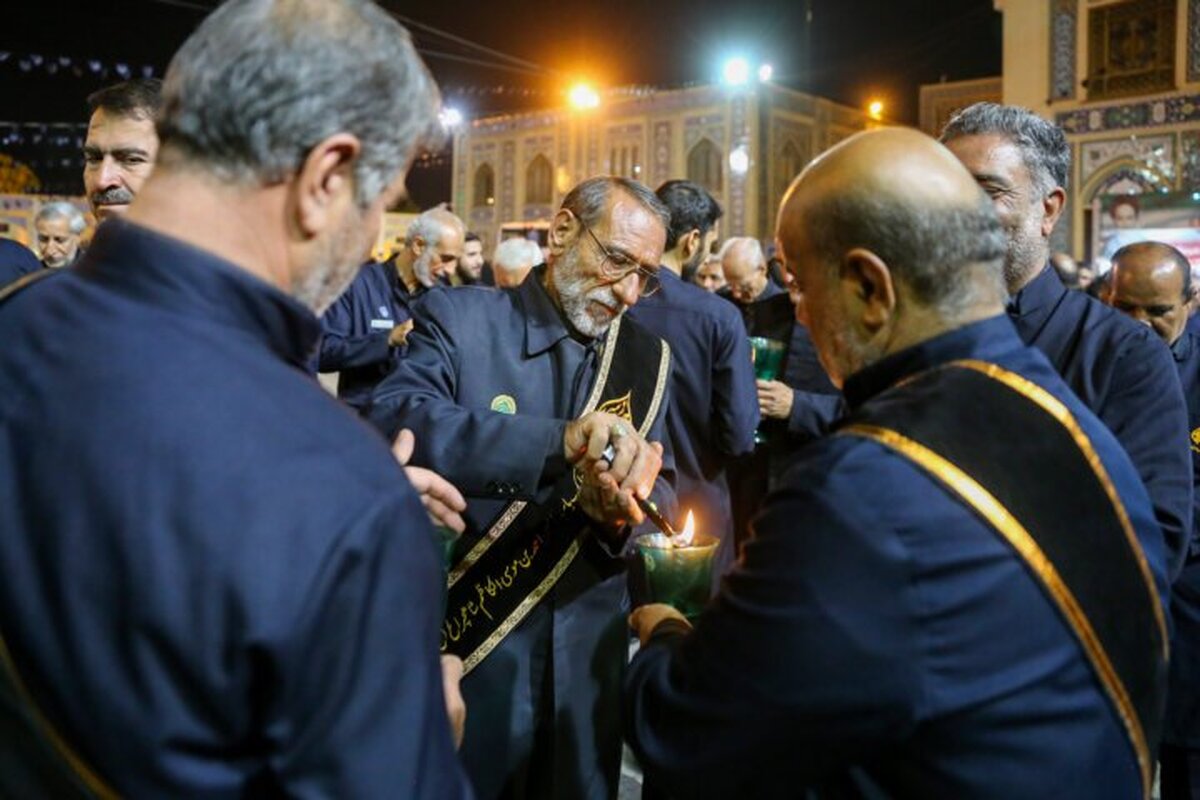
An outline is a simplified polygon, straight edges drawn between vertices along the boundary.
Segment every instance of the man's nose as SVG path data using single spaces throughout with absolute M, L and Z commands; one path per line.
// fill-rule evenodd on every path
M 123 173 L 118 164 L 110 157 L 106 157 L 102 160 L 98 176 L 98 181 L 101 188 L 109 188 L 121 184 L 123 180 Z
M 634 271 L 612 285 L 613 294 L 624 306 L 633 306 L 637 301 L 640 294 L 641 280 L 638 272 Z

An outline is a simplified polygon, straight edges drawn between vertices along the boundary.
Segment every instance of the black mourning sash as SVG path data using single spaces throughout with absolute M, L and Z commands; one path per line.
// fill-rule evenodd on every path
M 561 478 L 545 504 L 516 500 L 505 507 L 476 544 L 453 566 L 448 577 L 447 613 L 442 627 L 441 650 L 462 657 L 466 673 L 475 667 L 512 631 L 550 590 L 574 560 L 587 529 L 587 520 L 577 508 L 578 478 L 572 470 Z M 592 389 L 580 416 L 598 409 L 624 418 L 645 437 L 659 411 L 670 370 L 670 351 L 666 343 L 630 321 L 616 320 L 609 330 Z
M 2 636 L 0 636 L 0 743 L 0 797 L 95 798 L 105 800 L 118 797 L 90 768 L 61 736 L 44 716 L 24 684 Z M 44 269 L 26 275 L 0 288 L 0 304 L 25 288 L 59 271 Z
M 1097 453 L 1069 410 L 1041 387 L 992 363 L 960 360 L 919 375 L 881 395 L 845 422 L 838 434 L 872 438 L 919 465 L 987 521 L 1021 557 L 1073 631 L 1126 732 L 1143 781 L 1144 796 L 1149 798 L 1156 746 L 1163 715 L 1167 650 L 1166 626 L 1151 573 L 1121 501 Z

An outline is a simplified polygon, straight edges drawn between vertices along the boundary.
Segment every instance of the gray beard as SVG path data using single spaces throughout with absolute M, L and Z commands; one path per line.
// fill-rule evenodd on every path
M 572 327 L 579 333 L 588 338 L 596 338 L 603 335 L 623 309 L 618 307 L 614 309 L 615 298 L 607 287 L 597 287 L 586 291 L 587 279 L 579 274 L 578 261 L 573 251 L 559 260 L 551 274 L 551 282 L 554 290 L 557 294 L 563 313 Z M 604 319 L 599 319 L 590 312 L 594 302 L 619 312 Z

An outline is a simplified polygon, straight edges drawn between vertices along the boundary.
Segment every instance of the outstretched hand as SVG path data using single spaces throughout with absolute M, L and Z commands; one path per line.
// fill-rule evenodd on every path
M 392 451 L 398 462 L 404 467 L 407 477 L 420 496 L 421 500 L 433 524 L 450 528 L 461 534 L 465 529 L 465 522 L 460 514 L 467 508 L 465 500 L 459 491 L 449 482 L 431 470 L 407 465 L 415 446 L 415 437 L 409 429 L 402 429 L 393 442 Z

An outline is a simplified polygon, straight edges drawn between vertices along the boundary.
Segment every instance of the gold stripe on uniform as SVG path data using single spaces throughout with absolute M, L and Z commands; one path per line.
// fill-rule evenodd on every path
M 1125 689 L 1085 614 L 1053 565 L 1023 525 L 984 487 L 939 454 L 893 430 L 872 425 L 854 424 L 842 430 L 839 435 L 855 435 L 875 441 L 907 457 L 939 480 L 961 498 L 1003 536 L 1038 576 L 1075 632 L 1113 703 L 1133 745 L 1142 779 L 1144 797 L 1149 798 L 1153 774 L 1153 763 L 1143 729 Z
M 118 800 L 119 795 L 113 790 L 78 756 L 74 750 L 59 734 L 52 724 L 43 715 L 20 677 L 4 639 L 0 635 L 0 660 L 15 690 L 34 720 L 58 754 L 88 789 L 101 800 Z
M 1000 382 L 1038 405 L 1060 422 L 1068 431 L 1101 484 L 1117 515 L 1131 552 L 1138 566 L 1147 590 L 1153 600 L 1151 604 L 1162 645 L 1162 656 L 1165 661 L 1169 656 L 1169 639 L 1164 613 L 1158 598 L 1158 593 L 1143 550 L 1136 537 L 1126 509 L 1103 463 L 1088 437 L 1070 411 L 1062 402 L 1041 387 L 1020 375 L 992 363 L 976 360 L 951 361 L 947 366 L 972 369 Z

